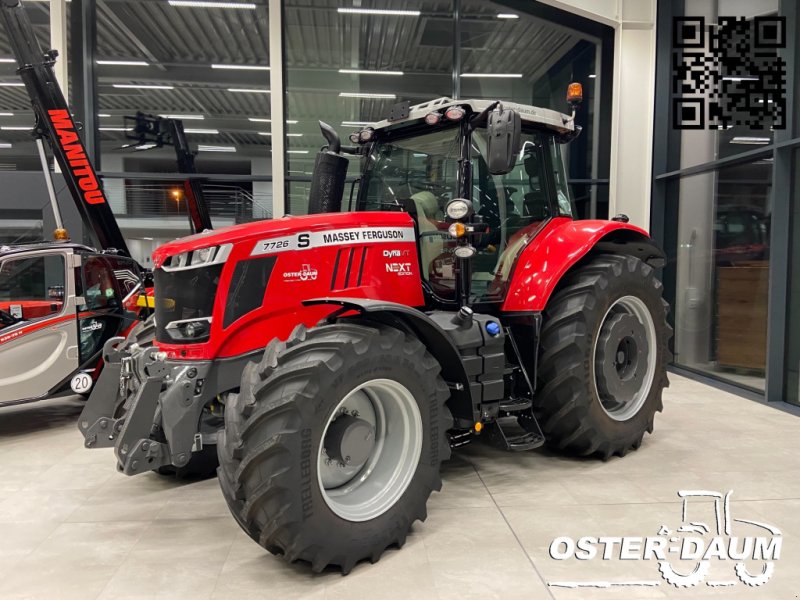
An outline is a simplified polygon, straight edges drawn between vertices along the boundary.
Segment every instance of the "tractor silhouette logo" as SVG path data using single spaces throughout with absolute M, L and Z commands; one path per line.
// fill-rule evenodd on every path
M 318 270 L 307 264 L 303 264 L 301 269 L 297 271 L 288 271 L 283 273 L 284 281 L 290 282 L 291 281 L 315 281 L 318 276 Z
M 780 558 L 783 537 L 778 527 L 753 520 L 733 517 L 731 509 L 732 490 L 725 493 L 703 490 L 678 491 L 678 495 L 682 500 L 682 522 L 673 529 L 663 524 L 654 536 L 586 536 L 576 539 L 566 536 L 556 537 L 550 545 L 549 554 L 555 560 L 575 559 L 580 562 L 594 560 L 640 560 L 656 562 L 662 578 L 643 581 L 552 581 L 547 584 L 552 587 L 574 588 L 656 587 L 665 583 L 680 588 L 690 588 L 704 583 L 710 587 L 731 587 L 740 584 L 753 587 L 765 585 L 774 574 L 776 561 Z M 722 568 L 730 566 L 730 570 L 720 579 L 708 578 L 715 562 L 715 578 L 723 575 Z
M 670 553 L 679 554 L 680 562 L 675 566 L 668 560 L 658 560 L 659 570 L 665 581 L 677 587 L 693 587 L 706 580 L 711 568 L 711 560 L 734 561 L 734 572 L 739 581 L 748 586 L 759 586 L 764 584 L 773 576 L 775 561 L 779 558 L 782 542 L 781 532 L 777 527 L 751 520 L 732 517 L 730 503 L 732 491 L 728 491 L 724 496 L 719 492 L 700 490 L 677 492 L 682 499 L 682 524 L 673 531 L 662 524 L 658 536 L 668 536 L 669 541 L 668 548 Z M 702 503 L 706 507 L 713 505 L 713 519 L 711 527 L 707 522 L 693 519 L 690 515 L 690 499 L 695 505 L 699 499 L 712 499 L 713 503 Z M 707 585 L 714 587 L 724 587 L 734 585 L 736 581 L 708 581 Z M 753 572 L 753 568 L 744 561 L 760 562 L 760 571 Z M 758 535 L 741 535 L 744 531 L 746 525 L 750 531 L 757 530 Z M 684 565 L 692 560 L 696 561 L 693 568 Z

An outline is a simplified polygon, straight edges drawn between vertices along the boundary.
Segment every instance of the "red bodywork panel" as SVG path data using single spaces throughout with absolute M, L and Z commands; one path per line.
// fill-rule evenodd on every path
M 230 243 L 234 245 L 221 273 L 212 314 L 210 341 L 199 344 L 171 344 L 159 342 L 158 346 L 172 358 L 209 359 L 235 356 L 263 348 L 272 338 L 286 339 L 297 324 L 313 325 L 335 309 L 331 306 L 304 307 L 301 301 L 323 297 L 351 297 L 384 300 L 415 307 L 424 305 L 412 217 L 402 212 L 356 212 L 297 216 L 228 227 L 191 236 L 160 246 L 153 255 L 154 268 L 160 268 L 167 257 L 188 251 Z M 225 305 L 235 267 L 240 261 L 274 255 L 275 261 L 261 307 L 242 316 L 227 327 L 223 327 Z
M 648 233 L 639 227 L 621 222 L 601 220 L 586 220 L 576 221 L 566 217 L 552 219 L 544 228 L 523 250 L 517 260 L 508 285 L 508 291 L 502 307 L 502 312 L 533 311 L 542 311 L 554 289 L 568 269 L 584 256 L 605 236 L 614 231 L 625 230 L 635 232 L 649 239 Z

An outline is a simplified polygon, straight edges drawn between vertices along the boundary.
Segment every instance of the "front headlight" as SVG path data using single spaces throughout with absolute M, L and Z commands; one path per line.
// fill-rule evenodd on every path
M 213 246 L 180 253 L 166 258 L 161 267 L 166 271 L 172 271 L 195 268 L 209 265 L 222 263 L 226 261 L 232 249 L 232 244 L 224 244 L 219 246 Z
M 209 337 L 212 317 L 204 317 L 206 318 L 190 319 L 170 322 L 166 327 L 167 332 L 171 338 L 177 341 L 196 342 L 203 341 Z
M 470 213 L 472 209 L 472 204 L 468 199 L 457 198 L 450 201 L 446 206 L 445 211 L 448 218 L 455 220 L 460 220 L 466 218 Z

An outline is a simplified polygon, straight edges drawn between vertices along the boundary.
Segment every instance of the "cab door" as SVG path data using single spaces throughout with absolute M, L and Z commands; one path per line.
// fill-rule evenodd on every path
M 5 257 L 0 263 L 0 305 L 4 318 L 0 326 L 0 405 L 42 397 L 66 380 L 78 366 L 78 333 L 76 329 L 75 280 L 71 264 L 75 255 L 66 251 L 38 251 Z
M 82 291 L 80 295 L 83 301 L 78 308 L 78 327 L 80 364 L 87 368 L 93 368 L 92 361 L 98 358 L 105 342 L 112 337 L 120 334 L 126 323 L 124 300 L 128 291 L 121 286 L 122 279 L 118 276 L 118 258 L 112 255 L 83 255 L 81 270 Z

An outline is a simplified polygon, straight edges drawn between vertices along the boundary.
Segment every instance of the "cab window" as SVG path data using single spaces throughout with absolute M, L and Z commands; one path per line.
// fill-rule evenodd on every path
M 32 320 L 60 313 L 63 307 L 65 291 L 65 266 L 63 254 L 52 254 L 18 258 L 10 258 L 0 263 L 0 309 L 18 319 L 25 320 Z
M 95 310 L 109 308 L 118 308 L 120 304 L 115 283 L 114 272 L 105 257 L 93 256 L 85 260 L 83 270 L 83 292 L 86 310 Z

